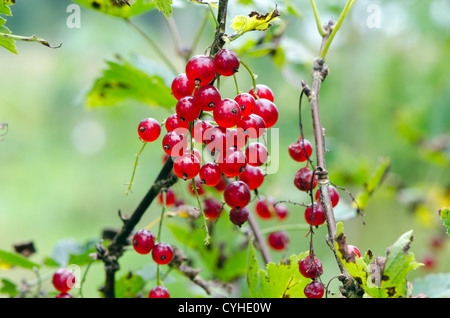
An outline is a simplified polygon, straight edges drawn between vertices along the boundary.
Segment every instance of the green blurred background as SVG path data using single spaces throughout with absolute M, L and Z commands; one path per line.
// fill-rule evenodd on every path
M 122 20 L 82 7 L 80 28 L 71 29 L 66 26 L 68 1 L 20 1 L 12 7 L 13 16 L 7 18 L 7 26 L 16 34 L 41 36 L 54 45 L 64 44 L 58 49 L 50 49 L 35 43 L 17 42 L 18 56 L 0 49 L 0 122 L 7 122 L 9 129 L 0 145 L 0 249 L 12 250 L 12 244 L 32 240 L 38 251 L 31 258 L 39 263 L 45 255 L 50 255 L 56 243 L 63 239 L 74 239 L 81 242 L 99 237 L 103 228 L 121 226 L 117 213 L 120 208 L 124 214 L 132 213 L 159 171 L 163 152 L 159 142 L 148 145 L 140 159 L 132 194 L 125 195 L 136 155 L 141 146 L 136 133 L 137 124 L 142 118 L 151 116 L 163 120 L 172 110 L 153 108 L 131 101 L 112 107 L 85 109 L 84 96 L 105 67 L 105 60 L 113 59 L 116 53 L 126 57 L 136 53 L 159 62 L 159 58 L 145 40 Z M 444 232 L 436 210 L 450 205 L 450 89 L 448 56 L 450 52 L 450 3 L 445 0 L 361 1 L 357 2 L 335 39 L 327 57 L 330 73 L 323 85 L 320 98 L 322 123 L 326 130 L 327 164 L 331 181 L 357 194 L 383 157 L 390 158 L 392 165 L 389 176 L 371 198 L 363 219 L 359 217 L 345 220 L 344 224 L 349 243 L 356 245 L 364 252 L 370 249 L 377 255 L 385 255 L 385 250 L 402 234 L 413 228 L 415 239 L 411 248 L 419 262 L 430 256 L 436 257 L 434 266 L 420 268 L 407 276 L 410 280 L 432 273 L 448 272 L 450 268 L 448 239 L 440 250 L 431 247 L 431 241 Z M 291 1 L 303 16 L 285 14 L 280 17 L 287 24 L 276 64 L 264 51 L 250 50 L 241 56 L 258 76 L 257 81 L 272 86 L 279 111 L 279 169 L 261 189 L 260 193 L 269 194 L 279 200 L 308 201 L 307 197 L 292 185 L 293 176 L 300 167 L 287 156 L 287 146 L 298 138 L 298 104 L 300 79 L 311 83 L 311 64 L 321 42 L 308 1 Z M 183 73 L 184 60 L 176 55 L 167 23 L 159 12 L 152 11 L 132 19 L 148 33 Z M 181 43 L 187 46 L 192 42 L 206 9 L 188 1 L 177 1 L 173 15 L 180 31 Z M 314 245 L 324 264 L 324 279 L 329 279 L 339 273 L 324 239 L 325 231 L 323 227 L 316 230 Z M 290 232 L 291 240 L 287 252 L 273 252 L 274 260 L 307 250 L 309 242 L 302 230 Z M 98 264 L 90 272 L 84 295 L 98 297 L 95 289 L 103 282 L 102 266 Z M 332 1 L 319 1 L 323 21 L 337 17 L 341 6 Z M 149 261 L 128 253 L 123 258 L 124 270 L 141 268 Z M 203 53 L 212 40 L 214 28 L 209 20 L 195 54 Z M 305 98 L 302 110 L 305 138 L 313 140 L 309 107 Z M 229 21 L 236 14 L 248 14 L 254 7 L 230 1 Z M 289 206 L 289 218 L 284 223 L 303 223 L 303 207 Z M 2 277 L 35 279 L 31 273 L 12 270 L 0 272 Z M 159 205 L 153 204 L 142 221 L 143 227 L 160 214 Z M 253 32 L 231 44 L 237 50 L 249 39 L 259 39 L 263 32 Z M 244 91 L 251 86 L 249 75 L 241 69 L 237 80 Z M 222 95 L 234 95 L 234 83 L 231 79 L 222 83 Z M 375 28 L 368 22 L 375 9 L 380 9 L 380 26 Z M 341 191 L 341 210 L 339 216 L 351 203 L 350 197 Z M 271 1 L 257 1 L 260 12 L 275 7 Z M 259 221 L 262 228 L 276 225 L 276 221 Z M 172 295 L 182 297 L 184 291 L 176 290 Z

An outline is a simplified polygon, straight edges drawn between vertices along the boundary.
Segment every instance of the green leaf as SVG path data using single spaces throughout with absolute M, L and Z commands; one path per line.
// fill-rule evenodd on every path
M 0 0 L 0 14 L 7 15 L 11 16 L 12 14 L 11 10 L 9 6 L 14 4 L 16 2 L 12 0 Z
M 270 27 L 272 22 L 279 20 L 279 14 L 277 8 L 271 12 L 263 15 L 262 15 L 254 11 L 247 16 L 239 15 L 234 17 L 231 22 L 231 28 L 239 35 L 247 32 L 256 30 L 265 31 Z
M 0 289 L 0 293 L 7 294 L 11 297 L 14 297 L 18 295 L 19 294 L 19 290 L 18 292 L 17 288 L 16 284 L 11 281 L 7 279 L 4 278 L 0 281 L 2 282 L 2 286 Z
M 73 0 L 74 2 L 94 10 L 110 15 L 117 17 L 124 18 L 129 18 L 143 13 L 156 8 L 155 2 L 147 0 L 134 0 L 129 1 L 131 5 L 122 5 L 124 6 L 113 5 L 110 0 Z
M 21 267 L 27 269 L 39 268 L 41 266 L 40 265 L 29 260 L 20 254 L 16 253 L 8 252 L 9 251 L 0 250 L 0 263 L 5 267 L 11 267 L 16 266 Z
M 170 18 L 172 13 L 172 0 L 155 0 L 155 3 L 157 7 L 166 17 Z
M 447 234 L 450 235 L 450 207 L 448 208 L 444 208 L 439 211 L 439 215 L 443 223 L 447 230 Z
M 137 298 L 138 294 L 142 289 L 144 285 L 144 279 L 138 275 L 134 274 L 130 272 L 123 276 L 118 279 L 115 284 L 115 297 L 119 298 Z
M 298 262 L 309 254 L 307 252 L 290 256 L 288 260 L 278 263 L 279 264 L 271 263 L 267 264 L 266 269 L 259 268 L 258 262 L 256 258 L 255 251 L 252 241 L 250 241 L 248 248 L 248 257 L 247 264 L 248 268 L 247 273 L 247 279 L 250 295 L 253 298 L 304 298 L 305 296 L 303 291 L 305 287 L 312 280 L 306 278 L 301 275 L 298 269 Z
M 173 96 L 168 81 L 168 76 L 171 72 L 153 67 L 148 67 L 149 63 L 145 69 L 141 69 L 122 59 L 117 62 L 110 61 L 106 62 L 108 67 L 103 73 L 101 77 L 96 80 L 86 97 L 86 103 L 88 107 L 113 106 L 126 100 L 131 99 L 153 106 L 160 106 L 170 108 L 175 106 L 176 100 Z
M 96 252 L 95 245 L 96 240 L 89 241 L 83 244 L 74 239 L 68 238 L 70 239 L 63 239 L 57 242 L 53 248 L 52 252 L 51 257 L 46 258 L 45 263 L 48 266 L 52 266 L 65 267 L 69 265 L 78 265 L 80 266 L 85 265 L 92 261 L 90 254 Z
M 18 53 L 15 46 L 15 40 L 4 36 L 5 35 L 11 34 L 11 31 L 3 24 L 7 21 L 1 18 L 0 19 L 0 45 L 9 51 L 15 54 L 19 54 Z
M 450 273 L 434 273 L 425 276 L 425 277 L 418 278 L 413 281 L 413 296 L 425 295 L 430 298 L 450 298 Z

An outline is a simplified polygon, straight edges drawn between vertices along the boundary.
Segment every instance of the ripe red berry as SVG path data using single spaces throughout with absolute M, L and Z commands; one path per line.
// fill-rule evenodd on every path
M 265 145 L 261 143 L 257 142 L 253 142 L 248 145 L 245 152 L 247 159 L 249 165 L 257 167 L 262 165 L 267 162 L 268 158 L 268 151 Z
M 241 109 L 238 103 L 231 99 L 226 98 L 217 103 L 214 108 L 213 112 L 213 116 L 216 123 L 220 126 L 225 128 L 229 128 L 237 125 L 241 118 Z
M 207 56 L 203 55 L 196 55 L 189 59 L 186 65 L 186 75 L 188 79 L 198 85 L 202 86 L 210 84 L 214 80 L 216 73 L 215 63 L 213 59 Z
M 324 287 L 322 283 L 316 280 L 313 280 L 312 282 L 306 285 L 304 289 L 304 293 L 307 298 L 322 298 L 324 294 Z
M 261 84 L 257 84 L 256 87 L 256 96 L 260 97 L 258 98 L 263 98 L 268 100 L 272 102 L 274 102 L 274 96 L 273 92 L 267 85 Z M 251 94 L 254 98 L 255 96 L 253 86 L 251 89 L 250 87 L 249 94 Z
M 170 294 L 168 290 L 165 286 L 159 285 L 151 289 L 149 293 L 149 298 L 170 298 Z
M 147 254 L 151 251 L 154 246 L 155 242 L 155 238 L 154 234 L 150 231 L 146 229 L 141 229 L 134 234 L 132 242 L 133 247 L 136 252 L 140 254 Z
M 238 226 L 242 226 L 248 219 L 249 213 L 248 209 L 246 207 L 238 208 L 240 207 L 236 207 L 231 209 L 229 215 L 230 221 L 234 224 Z
M 203 111 L 211 111 L 214 109 L 215 105 L 221 101 L 221 95 L 219 91 L 215 86 L 211 85 L 204 85 L 206 86 L 201 86 L 195 91 L 194 96 L 197 103 Z
M 165 191 L 165 201 L 166 206 L 171 206 L 175 204 L 176 200 L 176 198 L 175 193 L 173 189 L 170 188 Z M 161 205 L 163 204 L 163 192 L 160 192 L 158 196 L 158 200 Z
M 239 175 L 239 179 L 247 184 L 250 190 L 253 190 L 259 188 L 262 184 L 264 180 L 264 175 L 259 167 L 255 167 L 250 165 L 247 165 L 243 172 Z
M 321 225 L 325 223 L 326 219 L 324 211 L 322 204 L 315 202 L 314 201 L 313 207 L 314 205 L 314 210 L 311 205 L 311 203 L 305 210 L 304 217 L 308 224 L 311 224 L 311 221 L 313 226 L 317 226 Z
M 360 251 L 356 246 L 352 245 L 347 245 L 348 252 L 349 254 L 354 253 L 359 257 L 361 257 L 361 255 Z
M 295 176 L 294 180 L 294 184 L 298 189 L 302 191 L 306 191 L 306 192 L 314 189 L 317 186 L 318 178 L 316 174 L 313 179 L 313 171 L 311 171 L 308 167 L 304 167 L 300 169 L 299 169 Z M 311 180 L 312 182 L 312 188 L 311 185 Z
M 287 248 L 289 241 L 289 237 L 287 233 L 283 231 L 275 231 L 277 232 L 273 232 L 268 235 L 268 242 L 269 246 L 278 251 L 284 250 Z
M 174 113 L 167 118 L 164 124 L 165 127 L 168 132 L 172 131 L 176 129 L 185 129 L 186 131 L 187 132 L 189 128 L 189 122 L 187 121 L 180 120 L 180 117 L 177 115 L 179 114 Z
M 323 274 L 323 267 L 321 262 L 318 258 L 314 257 L 314 258 L 310 255 L 306 256 L 306 257 L 299 261 L 299 271 L 304 277 L 309 278 L 315 278 Z
M 273 204 L 276 202 L 270 197 L 260 197 L 257 202 L 255 206 L 255 211 L 258 216 L 262 219 L 270 219 L 275 214 L 275 210 Z
M 182 98 L 177 102 L 176 107 L 176 112 L 181 120 L 184 121 L 189 121 L 187 122 L 193 121 L 199 117 L 201 110 L 200 106 L 197 103 L 194 97 L 190 96 L 187 96 Z
M 254 120 L 255 124 L 255 128 L 254 131 L 249 132 L 249 138 L 255 139 L 256 138 L 260 137 L 266 130 L 266 128 L 268 128 L 264 119 L 259 115 L 255 113 L 252 113 L 252 114 L 248 116 L 250 117 Z
M 222 177 L 218 184 L 213 187 L 218 191 L 221 192 L 225 190 L 227 184 L 224 180 L 227 178 L 223 176 Z
M 211 151 L 218 152 L 223 152 L 225 148 L 226 150 L 226 145 L 227 139 L 226 132 L 221 129 L 217 126 L 213 126 L 205 131 L 204 130 L 203 139 L 206 145 Z
M 237 72 L 239 68 L 240 64 L 240 60 L 237 54 L 233 51 L 226 49 L 221 49 L 215 56 L 214 60 L 217 73 L 223 76 L 231 76 Z
M 222 172 L 219 167 L 216 163 L 206 163 L 200 168 L 199 175 L 201 182 L 208 186 L 214 186 L 218 184 L 221 180 L 222 176 Z
M 253 113 L 260 116 L 264 119 L 266 126 L 266 128 L 270 128 L 275 125 L 278 120 L 278 116 L 279 116 L 277 107 L 273 102 L 269 100 L 264 98 L 260 98 L 255 101 L 255 107 L 253 111 Z
M 242 134 L 243 134 L 249 137 L 247 138 L 255 139 L 259 137 L 265 130 L 265 124 L 264 120 L 258 115 L 252 114 L 250 115 L 241 117 L 240 121 L 236 125 L 238 130 L 242 130 Z
M 184 154 L 176 158 L 174 162 L 173 170 L 176 176 L 184 180 L 192 179 L 198 175 L 200 168 L 200 162 L 197 157 L 193 154 L 188 153 L 184 153 Z
M 188 80 L 188 79 L 185 73 L 177 75 L 172 82 L 171 87 L 172 93 L 174 97 L 178 100 L 186 96 L 192 96 L 193 93 L 195 88 L 195 83 Z
M 220 203 L 217 199 L 211 198 L 205 198 L 203 202 L 203 210 L 205 215 L 208 220 L 215 220 L 219 217 L 220 213 L 222 210 L 222 203 Z
M 233 146 L 237 148 L 243 148 L 247 143 L 248 137 L 249 136 L 245 134 L 241 128 L 234 128 L 230 129 L 227 129 L 226 137 L 227 139 L 227 145 L 229 146 Z
M 237 102 L 241 109 L 242 115 L 242 117 L 249 116 L 253 111 L 256 105 L 255 100 L 255 99 L 251 94 L 245 93 L 241 93 L 236 96 L 234 100 Z
M 329 190 L 332 207 L 335 207 L 338 203 L 340 198 L 337 190 L 334 186 L 330 185 L 329 186 Z M 315 195 L 315 199 L 318 203 L 320 200 L 320 189 L 318 189 Z
M 160 135 L 161 131 L 161 127 L 159 123 L 156 119 L 152 118 L 147 118 L 142 120 L 139 124 L 138 129 L 138 134 L 141 139 L 142 140 L 146 142 L 151 142 L 156 140 Z
M 223 174 L 229 177 L 235 177 L 243 172 L 247 165 L 247 159 L 243 151 L 237 148 L 233 147 L 228 147 L 225 151 L 220 153 L 218 161 L 218 165 Z
M 288 209 L 286 205 L 282 204 L 278 204 L 274 206 L 275 211 L 278 218 L 278 219 L 282 220 L 286 218 L 288 214 Z
M 239 181 L 231 181 L 226 187 L 224 191 L 224 199 L 227 205 L 233 208 L 238 207 L 242 208 L 247 206 L 250 201 L 251 197 L 251 193 L 249 187 L 245 182 Z
M 73 296 L 71 294 L 66 292 L 67 293 L 60 293 L 55 296 L 55 298 L 73 298 Z
M 56 289 L 62 293 L 66 293 L 67 292 L 74 287 L 75 283 L 75 277 L 73 273 L 69 269 L 65 268 L 59 268 L 54 274 L 52 280 L 53 285 Z
M 183 154 L 186 150 L 187 146 L 187 139 L 184 135 L 179 133 L 177 129 L 167 133 L 163 138 L 162 141 L 162 145 L 165 152 L 170 156 L 179 156 Z
M 152 257 L 155 262 L 160 265 L 164 265 L 168 264 L 172 260 L 174 253 L 173 247 L 167 243 L 163 242 L 160 242 L 155 245 L 154 246 L 152 250 Z
M 205 190 L 201 181 L 198 176 L 194 178 L 197 192 L 198 195 L 201 196 L 205 193 Z M 195 191 L 194 191 L 192 182 L 189 182 L 188 185 L 188 189 L 191 194 L 195 195 Z
M 304 139 L 300 139 L 290 145 L 289 146 L 288 151 L 291 158 L 295 161 L 299 162 L 303 162 L 307 160 L 309 158 L 311 158 L 312 152 L 313 151 L 311 143 L 308 140 Z
M 207 121 L 201 120 L 199 120 L 195 122 L 192 133 L 194 140 L 199 143 L 202 143 L 206 141 L 205 138 L 205 132 L 210 129 L 214 127 L 212 124 Z

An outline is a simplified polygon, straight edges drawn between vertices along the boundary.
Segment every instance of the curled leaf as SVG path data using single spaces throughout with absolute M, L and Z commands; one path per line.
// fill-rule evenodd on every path
M 253 10 L 248 16 L 239 15 L 233 18 L 231 24 L 232 29 L 239 35 L 251 31 L 257 30 L 264 31 L 268 29 L 272 25 L 271 23 L 278 20 L 280 15 L 277 9 L 276 9 L 271 12 L 263 15 Z

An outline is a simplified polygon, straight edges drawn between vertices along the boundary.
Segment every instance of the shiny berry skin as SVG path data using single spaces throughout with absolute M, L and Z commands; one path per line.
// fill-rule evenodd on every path
M 218 184 L 221 180 L 222 176 L 222 172 L 219 167 L 216 163 L 206 163 L 200 167 L 199 176 L 202 183 L 208 186 L 214 186 Z
M 55 298 L 73 298 L 73 297 L 70 293 L 64 292 L 66 293 L 60 293 L 55 296 Z
M 227 137 L 225 132 L 217 126 L 213 126 L 205 131 L 203 135 L 203 139 L 207 147 L 212 151 L 219 152 L 223 152 L 226 147 Z
M 200 168 L 200 162 L 197 157 L 193 154 L 188 153 L 184 153 L 184 154 L 176 158 L 174 162 L 173 170 L 176 176 L 177 176 L 181 179 L 186 180 L 191 179 L 197 176 L 199 172 Z
M 203 202 L 203 211 L 207 219 L 212 221 L 217 219 L 219 217 L 220 213 L 222 210 L 222 203 L 217 200 L 213 198 L 205 198 Z
M 213 187 L 217 190 L 217 191 L 222 192 L 225 190 L 227 183 L 225 182 L 226 178 L 227 177 L 222 176 L 222 177 L 218 184 Z
M 197 120 L 199 121 L 196 121 L 193 127 L 193 132 L 192 132 L 194 140 L 199 143 L 201 143 L 205 142 L 205 132 L 208 130 L 213 128 L 214 127 L 212 124 L 207 121 L 201 120 Z
M 209 84 L 215 79 L 216 73 L 215 63 L 213 59 L 207 56 L 203 55 L 196 55 L 189 59 L 186 65 L 186 75 L 189 80 L 197 85 L 203 86 Z
M 201 110 L 200 106 L 197 103 L 194 97 L 190 96 L 187 96 L 182 98 L 177 102 L 176 107 L 176 112 L 181 120 L 184 121 L 193 121 L 199 117 Z
M 230 221 L 234 224 L 238 226 L 242 226 L 248 219 L 249 213 L 248 209 L 245 207 L 240 208 L 236 207 L 230 210 L 229 215 Z
M 283 231 L 277 231 L 275 232 L 271 232 L 268 236 L 268 242 L 269 246 L 275 250 L 281 251 L 286 249 L 288 245 L 289 241 L 289 237 L 287 233 Z
M 247 206 L 250 201 L 251 197 L 251 193 L 249 187 L 245 182 L 239 181 L 231 181 L 226 187 L 224 191 L 224 199 L 226 204 L 232 208 L 237 207 L 243 208 Z
M 169 132 L 163 137 L 162 141 L 162 145 L 165 152 L 170 156 L 178 156 L 182 155 L 185 151 L 187 147 L 187 141 L 186 137 L 182 134 L 178 133 L 178 129 L 175 130 L 170 132 Z
M 248 137 L 241 128 L 233 128 L 231 129 L 227 129 L 226 138 L 227 136 L 227 142 L 228 144 L 237 148 L 244 148 L 247 143 Z
M 315 280 L 310 283 L 306 285 L 304 289 L 304 293 L 307 298 L 322 298 L 324 294 L 324 287 L 322 283 L 319 281 Z
M 308 167 L 304 167 L 300 169 L 299 169 L 295 176 L 294 180 L 294 184 L 299 190 L 307 192 L 308 191 L 312 190 L 316 187 L 318 182 L 318 178 L 315 174 L 313 179 L 313 171 L 311 171 Z M 311 180 L 312 182 L 312 189 L 311 186 Z
M 309 278 L 316 278 L 321 275 L 323 274 L 323 267 L 321 262 L 318 258 L 314 257 L 314 258 L 310 255 L 306 256 L 306 257 L 299 261 L 299 271 L 304 277 Z
M 253 113 L 260 116 L 264 119 L 266 127 L 266 128 L 270 128 L 275 125 L 278 120 L 278 115 L 279 117 L 277 106 L 271 101 L 267 99 L 262 98 L 255 100 L 255 107 L 253 111 Z
M 299 162 L 303 162 L 307 160 L 307 159 L 312 157 L 311 156 L 313 151 L 311 143 L 308 140 L 304 139 L 299 139 L 298 141 L 289 145 L 288 151 L 290 156 L 294 161 Z
M 329 186 L 329 190 L 332 207 L 335 207 L 339 202 L 339 198 L 340 200 L 339 194 L 337 190 L 334 186 L 330 185 Z M 320 189 L 318 189 L 315 195 L 315 199 L 318 203 L 320 200 Z
M 150 252 L 154 246 L 155 242 L 155 238 L 154 234 L 150 231 L 146 229 L 141 229 L 136 232 L 133 237 L 132 244 L 135 251 L 140 254 L 146 254 L 150 253 Z
M 237 130 L 242 131 L 242 135 L 243 134 L 249 138 L 254 139 L 258 138 L 264 131 L 265 129 L 265 122 L 260 116 L 252 114 L 249 116 L 243 116 L 237 124 Z
M 73 273 L 69 270 L 65 268 L 59 268 L 54 274 L 52 279 L 52 283 L 55 288 L 56 289 L 62 293 L 65 293 L 72 289 L 75 284 L 75 277 Z
M 188 79 L 185 73 L 177 75 L 172 82 L 171 87 L 172 93 L 174 97 L 178 100 L 186 96 L 192 96 L 193 93 L 195 88 L 195 83 L 188 80 Z
M 241 109 L 242 115 L 242 117 L 249 116 L 253 111 L 256 105 L 255 100 L 255 98 L 251 95 L 247 93 L 241 93 L 236 96 L 234 100 L 238 103 Z
M 226 98 L 217 103 L 214 108 L 213 112 L 213 116 L 216 123 L 220 126 L 226 128 L 230 128 L 237 125 L 241 118 L 241 109 L 238 103 L 231 99 Z
M 264 175 L 260 168 L 249 165 L 247 165 L 243 172 L 239 175 L 239 179 L 247 184 L 250 190 L 254 190 L 260 187 L 262 184 L 264 180 Z
M 176 129 L 185 129 L 186 131 L 186 133 L 189 129 L 189 123 L 190 122 L 181 120 L 178 114 L 174 113 L 167 118 L 164 124 L 165 127 L 168 133 L 169 132 L 173 131 Z
M 172 260 L 174 253 L 173 247 L 167 243 L 163 242 L 160 242 L 155 245 L 154 246 L 152 250 L 152 258 L 156 263 L 160 265 L 164 265 L 168 264 Z
M 149 298 L 170 298 L 170 294 L 168 290 L 165 286 L 159 285 L 151 289 L 149 293 Z
M 257 84 L 256 87 L 256 94 L 259 98 L 263 98 L 268 100 L 272 102 L 274 102 L 274 96 L 273 92 L 267 85 L 261 84 Z M 249 91 L 248 93 L 255 97 L 253 86 Z
M 259 137 L 265 132 L 267 127 L 265 121 L 260 115 L 253 113 L 248 117 L 252 118 L 255 124 L 254 129 L 255 130 L 250 133 L 249 134 L 249 138 L 250 138 L 254 139 Z
M 321 225 L 325 223 L 326 219 L 323 207 L 321 203 L 314 202 L 313 207 L 314 205 L 314 211 L 311 205 L 308 206 L 305 210 L 304 216 L 307 223 L 311 225 L 311 220 L 313 226 L 317 226 Z
M 233 51 L 225 49 L 221 49 L 215 56 L 214 60 L 217 73 L 223 76 L 231 76 L 235 74 L 238 70 L 240 65 L 240 60 L 237 54 Z
M 282 204 L 278 204 L 274 206 L 275 211 L 277 216 L 279 220 L 283 220 L 287 217 L 288 213 L 288 209 L 286 205 Z
M 243 151 L 237 148 L 233 147 L 228 147 L 225 151 L 220 153 L 218 161 L 218 165 L 223 174 L 229 177 L 235 177 L 239 175 L 243 172 L 247 165 L 247 159 Z
M 152 118 L 147 118 L 142 120 L 139 124 L 138 129 L 138 134 L 141 139 L 142 140 L 146 142 L 151 142 L 156 140 L 160 135 L 161 131 L 161 127 L 159 123 L 156 119 Z
M 354 253 L 359 257 L 361 257 L 361 255 L 360 251 L 356 246 L 352 245 L 347 245 L 347 249 L 349 254 Z
M 195 91 L 194 96 L 195 100 L 202 110 L 207 111 L 211 111 L 214 109 L 215 105 L 221 101 L 221 95 L 219 91 L 215 86 L 211 85 L 204 85 L 206 86 L 201 86 Z
M 248 145 L 245 152 L 247 159 L 249 165 L 257 167 L 262 165 L 267 162 L 268 158 L 268 151 L 265 145 L 261 143 L 257 142 L 253 142 Z
M 176 198 L 175 193 L 173 189 L 169 188 L 168 190 L 164 192 L 165 196 L 165 202 L 166 206 L 171 206 L 175 204 L 176 200 Z M 161 205 L 163 204 L 163 192 L 160 192 L 158 196 L 158 200 Z
M 273 204 L 276 202 L 270 197 L 260 197 L 255 206 L 255 211 L 258 216 L 262 219 L 271 219 L 274 214 L 275 214 L 275 210 Z

